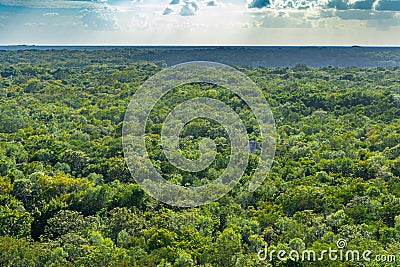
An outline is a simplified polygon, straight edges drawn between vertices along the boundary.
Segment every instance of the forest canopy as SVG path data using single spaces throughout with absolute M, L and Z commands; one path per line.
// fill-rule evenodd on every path
M 395 255 L 400 259 L 400 67 L 357 68 L 353 67 L 341 68 L 330 66 L 315 68 L 303 64 L 276 68 L 235 66 L 259 86 L 273 111 L 277 128 L 277 146 L 273 165 L 262 186 L 252 193 L 245 187 L 258 161 L 259 153 L 250 154 L 248 167 L 240 183 L 222 199 L 197 208 L 175 208 L 157 201 L 142 191 L 130 174 L 124 160 L 121 138 L 125 111 L 133 94 L 145 80 L 167 66 L 164 62 L 126 60 L 120 57 L 106 57 L 102 51 L 28 51 L 0 52 L 0 266 L 266 266 L 257 257 L 257 252 L 267 245 L 271 250 L 312 249 L 318 252 L 329 247 L 336 248 L 338 239 L 347 240 L 349 249 L 371 249 L 376 254 Z M 199 83 L 179 87 L 164 97 L 152 112 L 147 127 L 146 146 L 153 163 L 168 181 L 187 186 L 196 186 L 217 178 L 229 162 L 229 139 L 218 123 L 205 119 L 195 120 L 186 125 L 182 133 L 180 147 L 187 158 L 198 158 L 198 145 L 202 138 L 212 136 L 217 145 L 216 159 L 210 167 L 197 173 L 183 172 L 172 166 L 162 152 L 160 132 L 165 116 L 179 102 L 197 96 L 213 97 L 231 106 L 239 115 L 252 139 L 259 138 L 256 121 L 248 106 L 235 95 L 223 88 Z M 279 261 L 275 258 L 272 266 L 310 266 L 307 262 Z M 312 266 L 350 266 L 345 262 L 326 260 L 312 263 Z M 370 262 L 364 266 L 397 266 L 392 262 L 382 263 Z

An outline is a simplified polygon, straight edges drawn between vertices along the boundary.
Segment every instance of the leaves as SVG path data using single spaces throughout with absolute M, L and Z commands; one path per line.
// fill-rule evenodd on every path
M 0 73 L 0 266 L 260 266 L 256 253 L 266 245 L 278 249 L 314 249 L 318 252 L 333 246 L 339 238 L 345 238 L 351 247 L 373 249 L 380 253 L 398 254 L 400 232 L 400 161 L 399 157 L 400 127 L 400 110 L 396 98 L 400 93 L 398 83 L 400 68 L 347 68 L 325 67 L 317 69 L 301 64 L 288 68 L 239 68 L 259 85 L 272 108 L 277 126 L 277 146 L 274 161 L 263 185 L 255 192 L 248 192 L 247 187 L 260 155 L 251 153 L 245 174 L 239 184 L 221 199 L 198 208 L 181 209 L 165 205 L 148 196 L 135 182 L 124 160 L 121 139 L 124 114 L 131 97 L 143 81 L 160 70 L 161 62 L 133 62 L 131 58 L 151 56 L 144 51 L 122 49 L 117 51 L 28 51 L 24 54 L 0 52 L 3 59 Z M 156 104 L 146 127 L 146 149 L 156 169 L 170 182 L 187 186 L 199 186 L 217 179 L 224 171 L 230 159 L 230 141 L 226 131 L 219 123 L 203 118 L 190 121 L 183 129 L 176 153 L 190 159 L 200 157 L 199 145 L 204 136 L 213 139 L 216 145 L 215 161 L 206 169 L 196 173 L 181 171 L 168 161 L 162 149 L 161 132 L 165 118 L 180 102 L 197 97 L 211 97 L 222 101 L 233 109 L 243 122 L 251 139 L 259 141 L 259 131 L 256 119 L 247 104 L 227 89 L 204 83 L 195 83 L 176 87 Z M 146 179 L 148 172 L 142 162 L 137 160 L 139 179 Z M 273 263 L 277 266 L 307 266 L 287 260 Z M 315 266 L 338 266 L 324 260 Z

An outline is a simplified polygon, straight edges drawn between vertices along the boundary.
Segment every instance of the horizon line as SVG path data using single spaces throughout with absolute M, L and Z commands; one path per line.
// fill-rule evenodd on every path
M 0 44 L 0 47 L 63 47 L 140 47 L 196 47 L 213 48 L 236 47 L 261 48 L 400 48 L 400 45 L 356 45 L 358 44 L 350 45 L 242 45 L 238 44 L 228 45 L 206 45 L 198 44 L 200 45 L 190 44 L 129 44 Z

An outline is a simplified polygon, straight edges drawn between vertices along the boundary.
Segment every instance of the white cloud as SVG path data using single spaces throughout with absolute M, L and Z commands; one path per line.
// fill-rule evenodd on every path
M 318 28 L 324 28 L 328 25 L 333 28 L 341 27 L 340 20 L 353 21 L 364 27 L 376 27 L 377 29 L 384 30 L 394 26 L 399 26 L 400 22 L 397 10 L 400 9 L 400 0 L 249 0 L 248 5 L 254 14 L 260 14 L 255 16 L 256 22 L 250 23 L 253 27 L 282 28 L 305 28 L 309 27 Z
M 26 27 L 41 27 L 45 26 L 45 23 L 39 22 L 29 22 L 22 24 Z
M 96 1 L 64 0 L 28 0 L 30 1 L 22 0 L 0 0 L 0 4 L 10 6 L 17 6 L 35 8 L 94 8 L 98 7 L 101 3 Z
M 55 12 L 52 12 L 48 13 L 44 13 L 43 16 L 45 16 L 54 17 L 59 15 L 59 13 Z
M 283 44 L 295 45 L 314 44 L 349 45 L 399 44 L 400 18 L 396 11 L 399 0 L 249 0 L 246 6 L 246 0 L 112 0 L 102 0 L 0 0 L 0 4 L 29 7 L 28 9 L 16 8 L 0 10 L 0 22 L 7 25 L 0 29 L 0 39 L 5 43 L 13 42 L 22 43 L 76 43 L 153 44 L 240 44 L 276 45 Z M 247 8 L 252 5 L 259 8 Z
M 400 11 L 400 0 L 248 0 L 248 8 L 262 8 L 267 7 L 277 9 L 283 9 L 287 8 L 292 9 L 302 9 L 318 7 L 330 8 L 334 8 L 340 10 L 346 10 L 350 9 L 361 10 L 377 10 L 396 11 Z
M 83 23 L 86 28 L 92 30 L 107 31 L 118 30 L 119 28 L 118 24 L 117 23 L 116 16 L 113 10 L 107 6 L 105 6 L 101 9 L 88 9 L 84 11 L 84 16 L 83 14 L 82 21 Z
M 395 12 L 372 12 L 369 10 L 337 10 L 335 11 L 334 12 L 334 16 L 344 20 L 390 20 L 395 18 Z
M 139 15 L 134 15 L 130 22 L 130 25 L 127 27 L 131 28 L 131 27 L 138 30 L 145 30 L 149 28 L 149 26 L 148 17 L 143 15 L 137 14 Z
M 199 8 L 197 2 L 192 0 L 188 0 L 183 2 L 185 3 L 181 8 L 179 14 L 182 16 L 190 16 L 195 15 Z
M 168 6 L 163 10 L 162 14 L 165 15 L 169 15 L 173 14 L 183 16 L 191 16 L 196 15 L 201 8 L 206 7 L 213 7 L 220 6 L 218 2 L 215 0 L 206 0 L 202 2 L 200 4 L 195 0 L 171 0 Z
M 265 9 L 267 10 L 262 10 L 253 13 L 253 22 L 248 26 L 267 28 L 312 28 L 315 23 L 315 14 L 312 12 L 308 12 L 308 10 L 287 10 Z

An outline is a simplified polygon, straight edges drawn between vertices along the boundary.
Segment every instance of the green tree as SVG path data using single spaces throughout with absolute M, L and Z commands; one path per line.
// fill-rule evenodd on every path
M 231 228 L 226 228 L 218 237 L 215 244 L 216 252 L 214 260 L 217 265 L 220 266 L 227 267 L 231 266 L 235 266 L 237 261 L 240 256 L 242 251 L 241 244 L 242 237 Z
M 0 236 L 26 237 L 30 237 L 31 224 L 33 220 L 32 216 L 27 212 L 25 210 L 21 202 L 9 195 L 0 195 Z

